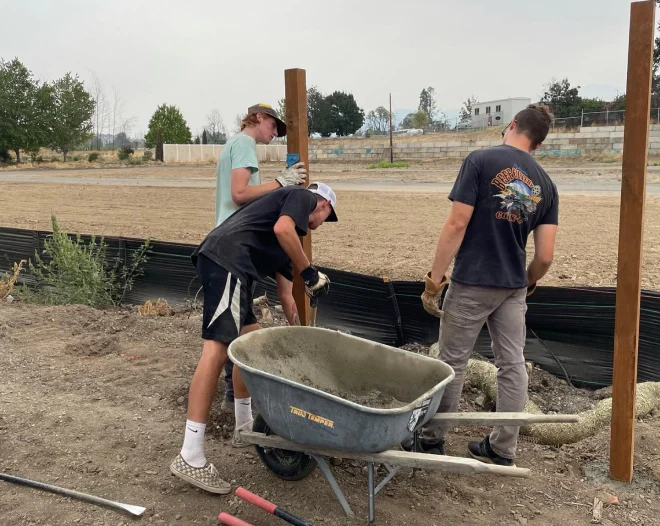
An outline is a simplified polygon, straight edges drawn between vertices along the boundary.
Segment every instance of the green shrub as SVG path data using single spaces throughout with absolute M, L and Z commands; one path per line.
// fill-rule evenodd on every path
M 98 160 L 99 154 L 96 152 L 92 152 L 94 153 L 90 153 L 88 157 L 88 162 L 94 162 Z
M 127 160 L 127 162 L 128 164 L 133 166 L 137 165 L 141 165 L 143 164 L 143 160 L 138 158 L 129 157 Z
M 79 156 L 74 156 L 73 159 L 74 162 L 76 162 L 80 160 Z
M 151 161 L 153 157 L 153 152 L 150 150 L 146 150 L 143 154 L 143 160 L 147 161 Z
M 121 304 L 126 293 L 132 289 L 135 278 L 143 274 L 143 267 L 146 262 L 150 246 L 150 238 L 132 254 L 129 261 L 121 261 L 120 257 L 113 262 L 108 260 L 106 252 L 107 247 L 102 236 L 98 244 L 94 236 L 87 244 L 78 233 L 75 238 L 60 230 L 54 214 L 52 219 L 53 237 L 45 240 L 43 254 L 49 262 L 45 262 L 36 251 L 34 261 L 29 261 L 29 269 L 36 281 L 36 287 L 30 290 L 25 286 L 21 289 L 20 293 L 26 301 L 48 305 L 80 304 L 96 307 L 116 306 Z
M 374 164 L 368 166 L 368 169 L 403 168 L 407 168 L 411 165 L 407 162 L 403 161 L 396 161 L 391 163 L 388 161 L 381 161 L 381 162 Z
M 119 160 L 127 160 L 134 153 L 134 149 L 127 145 L 125 146 L 124 146 L 118 150 L 118 156 Z

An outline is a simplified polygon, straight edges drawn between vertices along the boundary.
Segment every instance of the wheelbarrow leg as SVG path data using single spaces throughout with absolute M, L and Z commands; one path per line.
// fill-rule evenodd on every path
M 326 478 L 347 516 L 354 517 L 354 515 L 342 491 L 332 473 L 324 457 L 314 454 L 309 454 L 317 463 L 322 472 Z
M 373 524 L 375 520 L 375 505 L 374 498 L 375 500 L 374 477 L 374 463 L 369 461 L 368 466 L 368 494 L 369 516 L 369 524 Z

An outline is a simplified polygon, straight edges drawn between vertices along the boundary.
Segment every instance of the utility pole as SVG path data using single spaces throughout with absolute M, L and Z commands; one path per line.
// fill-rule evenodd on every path
M 393 141 L 392 120 L 392 103 L 391 92 L 389 95 L 389 116 L 390 124 L 389 128 L 390 148 L 390 162 L 393 163 Z

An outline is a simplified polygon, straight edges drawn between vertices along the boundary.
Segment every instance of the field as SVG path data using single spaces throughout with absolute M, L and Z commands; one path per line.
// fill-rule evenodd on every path
M 201 166 L 141 167 L 119 169 L 22 171 L 0 172 L 3 189 L 3 205 L 0 209 L 0 225 L 28 229 L 50 229 L 50 215 L 55 214 L 63 228 L 73 232 L 146 237 L 194 244 L 200 242 L 213 226 L 215 170 L 212 165 Z M 312 166 L 313 179 L 323 180 L 333 185 L 337 192 L 340 223 L 324 225 L 313 236 L 314 261 L 320 265 L 396 279 L 420 279 L 431 263 L 438 235 L 449 206 L 447 196 L 458 169 L 457 163 L 416 163 L 407 169 L 369 170 L 366 164 L 316 164 Z M 573 164 L 562 162 L 549 164 L 548 168 L 560 191 L 560 225 L 555 263 L 542 284 L 562 286 L 611 286 L 615 285 L 618 241 L 620 166 L 616 164 Z M 660 168 L 651 166 L 649 170 L 649 187 L 647 200 L 643 286 L 649 289 L 660 289 Z M 264 168 L 266 178 L 276 175 L 275 166 Z
M 214 497 L 190 487 L 169 475 L 168 467 L 181 445 L 188 385 L 200 353 L 200 313 L 179 308 L 173 316 L 147 317 L 130 308 L 102 311 L 80 306 L 42 307 L 0 303 L 0 439 L 3 445 L 2 471 L 148 507 L 143 524 L 217 524 L 217 513 L 227 510 L 256 525 L 275 525 L 282 522 L 230 497 Z M 608 429 L 578 444 L 554 448 L 520 440 L 518 465 L 532 469 L 533 478 L 521 480 L 405 470 L 377 496 L 377 525 L 501 524 L 588 525 L 595 497 L 605 502 L 602 525 L 660 524 L 660 415 L 655 413 L 636 424 L 635 481 L 630 487 L 609 481 L 606 474 L 609 448 Z M 214 166 L 73 170 L 0 171 L 2 189 L 1 226 L 50 230 L 50 214 L 56 214 L 62 227 L 72 232 L 147 237 L 197 244 L 212 227 L 214 202 Z M 329 182 L 337 189 L 339 224 L 322 226 L 314 235 L 314 261 L 320 265 L 398 279 L 420 279 L 430 266 L 437 237 L 448 208 L 447 194 L 459 165 L 448 163 L 426 163 L 403 170 L 370 170 L 363 164 L 313 164 L 313 178 Z M 575 164 L 560 162 L 547 165 L 561 192 L 560 232 L 554 266 L 544 284 L 563 286 L 615 285 L 620 165 L 611 164 Z M 319 471 L 301 483 L 283 483 L 268 473 L 251 449 L 235 450 L 229 445 L 232 421 L 219 413 L 219 395 L 213 410 L 206 455 L 235 486 L 243 485 L 317 525 L 363 524 L 366 511 L 366 474 L 361 463 L 345 461 L 333 470 L 359 518 L 347 521 Z M 128 525 L 134 522 L 114 511 L 7 484 L 0 494 L 0 523 L 23 525 Z M 645 240 L 644 287 L 660 290 L 660 266 L 656 252 L 660 239 L 660 171 L 652 167 L 649 173 Z M 530 394 L 543 408 L 555 404 L 568 411 L 589 409 L 601 395 L 573 389 L 536 368 Z M 450 455 L 465 456 L 466 441 L 481 438 L 488 428 L 456 428 L 447 441 Z M 483 410 L 476 387 L 468 386 L 461 410 Z M 277 310 L 259 312 L 271 319 L 265 325 L 280 323 Z M 272 178 L 276 167 L 266 166 L 265 175 Z M 611 494 L 617 497 L 618 505 L 609 505 Z

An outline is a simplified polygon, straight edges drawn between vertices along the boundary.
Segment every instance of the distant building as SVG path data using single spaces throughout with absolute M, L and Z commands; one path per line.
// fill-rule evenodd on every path
M 499 126 L 509 123 L 517 113 L 531 103 L 531 98 L 516 97 L 512 98 L 475 103 L 472 108 L 471 122 L 473 127 Z

